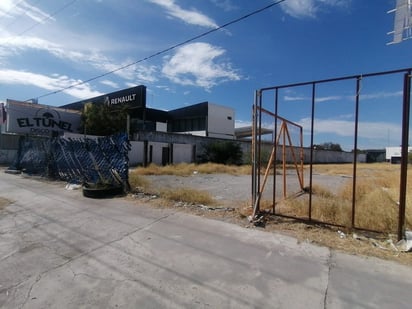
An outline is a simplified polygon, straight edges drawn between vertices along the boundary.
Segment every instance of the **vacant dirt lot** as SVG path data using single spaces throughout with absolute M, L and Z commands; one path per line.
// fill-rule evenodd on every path
M 271 232 L 276 232 L 296 237 L 298 241 L 315 243 L 338 250 L 354 254 L 374 256 L 395 261 L 412 266 L 412 253 L 399 252 L 395 246 L 397 239 L 395 234 L 383 234 L 354 230 L 355 231 L 324 225 L 303 223 L 295 220 L 272 216 L 260 227 L 252 226 L 240 210 L 251 205 L 251 175 L 207 174 L 194 173 L 190 176 L 175 176 L 171 175 L 143 176 L 151 182 L 151 187 L 155 189 L 166 189 L 188 188 L 206 191 L 217 201 L 218 207 L 199 207 L 199 205 L 187 205 L 176 203 L 170 206 L 202 216 L 234 223 L 249 228 L 259 228 Z M 344 175 L 337 175 L 313 174 L 313 184 L 321 186 L 335 193 L 352 180 L 350 176 Z M 287 180 L 287 195 L 299 192 L 301 190 L 296 174 L 289 173 Z M 277 191 L 280 197 L 283 189 L 282 185 L 283 176 L 277 174 Z M 268 189 L 263 196 L 264 199 L 272 199 L 272 191 Z M 271 188 L 273 184 L 273 176 L 268 179 L 267 188 Z M 159 201 L 153 200 L 153 205 L 164 205 Z M 304 186 L 309 186 L 309 179 L 304 179 Z
M 196 190 L 207 191 L 217 202 L 223 206 L 229 206 L 237 208 L 246 204 L 251 200 L 251 187 L 252 179 L 250 175 L 209 174 L 203 174 L 195 173 L 190 176 L 161 175 L 155 176 L 143 176 L 150 181 L 152 187 L 158 189 L 165 188 L 169 189 L 178 188 L 191 188 Z M 335 192 L 351 179 L 346 176 L 313 175 L 313 183 L 326 188 L 332 192 Z M 286 194 L 289 195 L 301 191 L 300 185 L 296 174 L 290 172 L 287 176 Z M 263 198 L 271 199 L 273 183 L 273 176 L 269 176 Z M 282 197 L 283 189 L 283 176 L 277 174 L 277 194 Z M 309 185 L 309 181 L 307 177 L 304 181 L 304 187 Z M 260 181 L 263 182 L 263 176 Z

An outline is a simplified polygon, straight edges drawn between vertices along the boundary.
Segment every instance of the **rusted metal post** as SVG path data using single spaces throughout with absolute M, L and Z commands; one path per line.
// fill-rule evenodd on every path
M 287 123 L 283 122 L 281 127 L 282 133 L 283 142 L 282 147 L 282 155 L 283 173 L 282 171 L 283 177 L 283 198 L 285 199 L 287 195 L 286 190 L 286 124 Z
M 310 162 L 309 183 L 309 201 L 308 218 L 310 222 L 312 219 L 312 195 L 313 175 L 313 162 L 314 132 L 314 115 L 315 111 L 316 85 L 315 83 L 312 83 L 312 96 L 311 117 L 311 137 L 310 146 L 311 144 L 310 153 Z
M 404 75 L 403 103 L 402 126 L 402 133 L 401 156 L 401 163 L 400 186 L 399 205 L 399 209 L 398 236 L 398 240 L 400 240 L 404 237 L 405 231 L 405 217 L 406 205 L 407 183 L 408 156 L 409 132 L 410 105 L 411 79 L 411 71 L 410 71 Z
M 355 226 L 355 219 L 356 211 L 355 213 L 356 205 L 356 183 L 357 161 L 357 156 L 358 134 L 359 111 L 360 88 L 361 84 L 362 76 L 358 76 L 356 82 L 356 86 L 355 109 L 355 119 L 354 142 L 354 148 L 353 167 L 353 171 L 352 194 L 352 204 L 351 223 L 351 227 L 354 228 Z
M 261 145 L 261 116 L 262 94 L 260 90 L 255 91 L 255 102 L 253 110 L 253 135 L 252 140 L 253 138 L 252 167 L 252 208 L 253 206 L 252 221 L 255 215 L 260 212 L 260 196 L 259 192 L 260 184 L 260 175 Z
M 256 132 L 255 128 L 256 124 L 256 94 L 255 97 L 255 101 L 253 105 L 252 106 L 252 132 L 251 153 L 251 177 L 252 175 L 251 184 L 251 205 L 255 205 L 254 204 L 256 197 L 256 184 L 255 186 L 256 180 L 256 145 Z
M 277 162 L 277 144 L 276 140 L 277 138 L 277 134 L 278 116 L 277 118 L 278 112 L 278 93 L 279 91 L 276 87 L 275 94 L 275 108 L 274 112 L 275 116 L 274 127 L 274 132 L 273 145 L 275 153 L 275 159 L 273 165 L 273 197 L 272 201 L 273 205 L 272 206 L 272 210 L 273 214 L 276 214 L 276 191 L 277 187 L 276 182 Z

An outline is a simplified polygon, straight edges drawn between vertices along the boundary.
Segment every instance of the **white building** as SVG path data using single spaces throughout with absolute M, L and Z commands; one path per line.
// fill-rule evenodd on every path
M 386 160 L 387 162 L 396 163 L 400 163 L 401 159 L 401 147 L 386 147 Z M 412 152 L 412 147 L 408 147 L 408 152 Z

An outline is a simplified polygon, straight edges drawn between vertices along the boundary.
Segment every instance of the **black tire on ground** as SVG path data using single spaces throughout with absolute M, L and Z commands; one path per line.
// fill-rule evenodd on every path
M 83 185 L 83 196 L 90 198 L 110 198 L 115 196 L 124 194 L 124 191 L 122 186 L 107 186 L 101 187 L 90 185 Z

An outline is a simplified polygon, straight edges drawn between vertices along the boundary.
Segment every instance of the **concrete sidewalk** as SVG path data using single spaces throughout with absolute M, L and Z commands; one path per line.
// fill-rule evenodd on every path
M 392 262 L 347 255 L 305 243 L 299 243 L 293 238 L 241 227 L 165 209 L 154 209 L 122 198 L 99 200 L 83 198 L 80 191 L 67 191 L 62 184 L 42 182 L 20 176 L 6 174 L 0 171 L 0 196 L 12 200 L 11 204 L 0 210 L 0 308 L 7 308 L 380 308 L 410 308 L 410 291 L 412 284 L 412 269 Z

